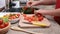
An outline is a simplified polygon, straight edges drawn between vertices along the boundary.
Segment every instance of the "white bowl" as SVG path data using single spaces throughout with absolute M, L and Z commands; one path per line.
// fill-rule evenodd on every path
M 14 23 L 18 22 L 20 20 L 20 16 L 19 18 L 9 20 L 9 22 Z
M 11 24 L 9 23 L 10 24 L 6 27 L 2 29 L 0 29 L 0 34 L 4 34 L 8 32 L 9 29 Z

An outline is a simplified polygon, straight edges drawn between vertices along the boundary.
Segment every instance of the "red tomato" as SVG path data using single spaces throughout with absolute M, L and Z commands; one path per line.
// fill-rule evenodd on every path
M 28 15 L 24 14 L 22 15 L 25 17 Z
M 6 27 L 4 25 L 3 23 L 1 26 L 0 24 L 0 27 L 1 29 Z
M 21 14 L 17 14 L 18 18 L 20 15 Z
M 27 20 L 31 23 L 32 20 L 31 19 Z
M 31 16 L 34 17 L 35 17 L 35 15 Z
M 38 17 L 38 20 L 41 21 L 43 20 L 43 17 Z
M 42 14 L 38 13 L 35 15 L 38 17 L 42 16 Z
M 3 24 L 3 20 L 0 20 L 0 25 Z
M 19 18 L 19 16 L 15 15 L 16 18 Z
M 15 19 L 17 17 L 13 16 L 12 15 L 12 19 Z
M 7 22 L 5 23 L 4 24 L 5 27 L 9 25 L 9 23 Z
M 35 18 L 33 17 L 30 18 L 33 22 Z
M 9 17 L 9 19 L 12 19 L 12 17 Z
M 25 21 L 26 20 L 30 19 L 28 17 L 24 17 Z

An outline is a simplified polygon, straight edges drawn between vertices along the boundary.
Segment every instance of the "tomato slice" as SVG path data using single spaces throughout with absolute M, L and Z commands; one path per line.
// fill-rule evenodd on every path
M 25 14 L 22 15 L 25 17 L 27 17 L 27 15 Z
M 31 19 L 27 20 L 31 23 L 32 20 Z
M 13 16 L 11 17 L 14 19 L 17 17 Z
M 41 21 L 43 20 L 43 17 L 38 17 L 38 20 Z
M 39 13 L 36 14 L 37 17 L 41 17 L 43 15 Z
M 17 14 L 18 18 L 20 15 L 21 14 Z

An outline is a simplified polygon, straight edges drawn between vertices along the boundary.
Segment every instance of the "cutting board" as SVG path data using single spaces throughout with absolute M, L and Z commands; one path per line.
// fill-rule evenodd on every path
M 30 24 L 22 23 L 25 21 L 22 15 L 20 17 L 19 26 L 23 28 L 30 27 L 28 28 L 33 27 L 42 27 L 40 26 Z M 46 18 L 45 18 L 41 21 L 40 22 L 40 23 L 44 23 L 48 25 L 45 26 L 48 27 L 51 25 L 50 21 Z

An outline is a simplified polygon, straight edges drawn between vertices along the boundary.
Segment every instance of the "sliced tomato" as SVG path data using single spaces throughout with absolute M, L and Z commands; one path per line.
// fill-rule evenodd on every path
M 20 15 L 21 14 L 17 14 L 18 18 Z
M 27 20 L 31 23 L 32 20 L 31 19 Z
M 28 20 L 30 18 L 28 17 L 24 17 L 25 20 Z
M 25 14 L 22 15 L 25 17 L 27 17 L 27 15 Z
M 41 21 L 43 20 L 43 17 L 38 17 L 38 20 Z
M 16 18 L 19 18 L 19 16 L 15 15 Z
M 9 17 L 9 19 L 12 19 L 12 17 Z
M 39 13 L 36 14 L 37 17 L 41 17 L 43 15 Z
M 34 21 L 34 17 L 30 17 L 31 20 Z
M 17 17 L 13 16 L 11 17 L 14 19 Z

